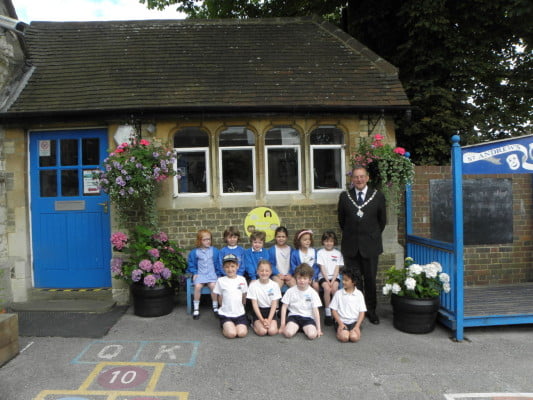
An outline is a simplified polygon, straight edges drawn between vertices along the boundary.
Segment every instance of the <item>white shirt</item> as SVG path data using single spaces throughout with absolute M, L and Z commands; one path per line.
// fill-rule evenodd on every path
M 314 318 L 313 311 L 315 307 L 317 308 L 322 306 L 322 303 L 318 294 L 310 285 L 306 290 L 299 290 L 297 286 L 293 286 L 286 291 L 281 302 L 288 305 L 289 316 L 294 315 L 305 317 Z
M 346 292 L 346 289 L 336 291 L 330 304 L 330 308 L 337 311 L 344 324 L 350 324 L 356 322 L 358 319 L 360 312 L 366 312 L 367 310 L 363 294 L 362 292 L 356 289 L 351 293 Z
M 340 251 L 336 249 L 328 250 L 324 249 L 320 249 L 317 254 L 317 264 L 320 266 L 324 266 L 328 275 L 327 278 L 328 280 L 332 278 L 336 267 L 339 266 L 339 267 L 344 265 L 343 257 Z M 320 270 L 318 278 L 319 280 L 325 278 Z
M 241 276 L 237 276 L 234 278 L 230 278 L 226 276 L 218 278 L 213 293 L 217 294 L 222 296 L 222 305 L 218 310 L 218 314 L 228 317 L 237 317 L 245 314 L 245 311 L 243 303 L 243 294 L 247 293 L 248 287 L 245 278 Z
M 257 280 L 251 283 L 248 289 L 247 298 L 253 300 L 257 300 L 258 306 L 262 308 L 270 308 L 272 304 L 272 301 L 277 300 L 281 298 L 281 292 L 278 284 L 273 281 L 269 279 L 268 283 L 264 284 Z

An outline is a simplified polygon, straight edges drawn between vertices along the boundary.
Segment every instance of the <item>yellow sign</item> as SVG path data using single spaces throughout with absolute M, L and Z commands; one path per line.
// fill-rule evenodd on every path
M 266 234 L 266 241 L 268 242 L 273 240 L 275 236 L 275 231 L 280 225 L 280 220 L 278 216 L 272 209 L 265 207 L 257 207 L 250 211 L 247 215 L 244 222 L 244 227 L 245 231 L 248 236 L 254 231 L 264 231 Z

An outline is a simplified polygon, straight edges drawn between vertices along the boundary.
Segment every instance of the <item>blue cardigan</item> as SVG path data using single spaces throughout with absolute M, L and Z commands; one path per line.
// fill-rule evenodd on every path
M 198 273 L 197 257 L 196 252 L 197 254 L 197 248 L 195 248 L 189 253 L 187 262 L 188 266 L 186 272 L 190 273 L 194 275 Z M 217 248 L 212 246 L 213 252 L 213 260 L 215 271 L 218 277 L 223 276 L 224 274 L 221 265 L 219 251 Z
M 295 268 L 302 263 L 300 256 L 300 252 L 298 249 L 294 249 L 291 253 L 290 270 L 290 275 L 294 275 Z M 311 249 L 314 253 L 314 256 L 313 265 L 310 266 L 314 269 L 314 274 L 312 279 L 315 280 L 318 278 L 319 271 L 319 267 L 317 263 L 317 250 L 313 248 Z

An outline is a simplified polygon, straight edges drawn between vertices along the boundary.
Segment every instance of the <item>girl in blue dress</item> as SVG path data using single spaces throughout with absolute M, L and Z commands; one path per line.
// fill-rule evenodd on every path
M 294 276 L 294 271 L 300 264 L 304 263 L 312 267 L 314 272 L 312 279 L 313 282 L 318 278 L 319 268 L 317 262 L 317 252 L 315 248 L 313 248 L 313 231 L 306 229 L 302 229 L 297 231 L 294 238 L 294 249 L 291 254 L 291 259 L 290 266 L 291 264 L 290 274 Z
M 207 285 L 211 291 L 213 312 L 218 315 L 218 300 L 217 295 L 212 292 L 214 288 L 218 277 L 216 272 L 220 270 L 220 263 L 219 250 L 211 245 L 212 241 L 212 235 L 210 231 L 206 230 L 198 230 L 195 247 L 190 253 L 188 257 L 188 266 L 187 271 L 193 275 L 194 292 L 193 299 L 193 304 L 194 308 L 193 315 L 193 319 L 197 320 L 200 316 L 199 309 L 201 294 L 201 290 L 203 286 Z

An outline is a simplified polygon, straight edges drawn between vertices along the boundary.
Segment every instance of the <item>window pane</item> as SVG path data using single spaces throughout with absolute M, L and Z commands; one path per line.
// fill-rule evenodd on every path
M 223 191 L 224 193 L 245 192 L 253 192 L 253 159 L 251 150 L 245 149 L 247 150 L 228 150 L 222 151 L 222 173 Z
M 295 149 L 287 149 L 278 148 L 274 149 L 268 149 L 268 191 L 298 191 L 298 186 L 299 175 L 298 170 L 298 151 Z
M 57 162 L 56 151 L 56 144 L 57 146 L 56 140 L 39 140 L 39 166 L 44 167 L 51 166 L 55 166 Z
M 253 132 L 245 127 L 230 127 L 225 130 L 221 132 L 220 137 L 219 143 L 221 147 L 247 146 L 251 146 L 255 145 L 255 136 Z
M 322 144 L 344 144 L 344 137 L 343 132 L 339 129 L 335 127 L 331 126 L 325 126 L 315 129 L 311 134 L 311 145 Z
M 61 173 L 61 190 L 62 196 L 78 196 L 79 194 L 78 174 L 78 170 L 62 170 Z
M 207 133 L 202 130 L 203 129 L 192 127 L 180 129 L 174 136 L 174 148 L 206 147 L 210 146 L 209 145 L 209 141 Z
M 290 127 L 278 127 L 271 129 L 267 132 L 265 140 L 266 145 L 300 145 L 300 137 L 298 131 Z
M 66 139 L 60 141 L 60 157 L 62 166 L 69 166 L 78 164 L 78 158 L 77 139 Z
M 187 152 L 179 153 L 178 151 L 178 157 L 177 161 L 179 178 L 178 181 L 178 189 L 179 193 L 203 193 L 207 192 L 206 179 L 206 169 L 205 152 Z
M 86 139 L 82 139 L 82 165 L 98 165 L 100 160 L 99 149 L 99 138 L 88 138 Z
M 40 197 L 57 197 L 57 189 L 56 170 L 42 170 L 39 172 L 40 186 Z
M 341 173 L 341 149 L 314 149 L 313 152 L 314 174 L 314 189 L 321 189 L 340 188 L 342 180 Z

